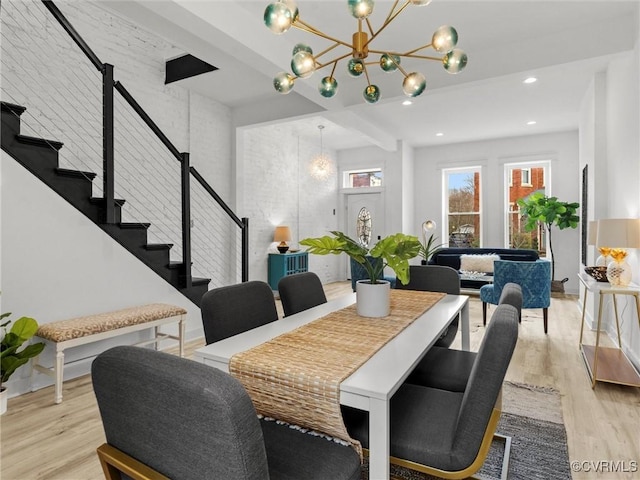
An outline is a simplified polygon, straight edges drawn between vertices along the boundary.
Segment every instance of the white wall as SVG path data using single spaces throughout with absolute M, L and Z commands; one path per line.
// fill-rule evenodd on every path
M 188 309 L 187 338 L 195 338 L 203 335 L 199 308 L 151 270 L 11 157 L 2 151 L 0 161 L 2 210 L 0 214 L 2 238 L 0 255 L 2 276 L 2 311 L 13 312 L 12 320 L 26 315 L 35 318 L 40 324 L 149 303 L 171 303 Z M 66 356 L 71 360 L 95 355 L 115 342 L 113 340 L 69 350 Z M 10 380 L 12 396 L 28 390 L 25 368 L 18 371 Z M 65 379 L 89 373 L 89 363 L 65 370 Z M 141 332 L 117 339 L 117 343 L 132 343 L 138 339 L 148 338 L 148 332 Z M 43 354 L 43 363 L 52 365 L 54 353 L 50 347 Z M 36 386 L 51 384 L 49 377 L 38 375 Z M 177 329 L 166 327 L 167 331 L 177 333 Z
M 319 153 L 319 143 L 299 136 L 293 123 L 268 125 L 238 130 L 238 143 L 243 145 L 238 149 L 239 191 L 238 207 L 242 215 L 250 218 L 250 240 L 249 267 L 251 279 L 267 281 L 268 275 L 268 253 L 277 253 L 273 239 L 274 228 L 278 225 L 288 225 L 292 232 L 291 247 L 296 248 L 300 239 L 325 235 L 338 228 L 337 219 L 337 171 L 336 167 L 327 179 L 316 179 L 310 175 L 309 165 L 313 157 Z M 309 255 L 309 270 L 317 274 L 323 283 L 339 280 L 338 259 L 333 256 Z M 335 152 L 325 149 L 324 153 L 335 160 Z
M 631 54 L 614 57 L 605 72 L 595 76 L 590 89 L 585 96 L 581 111 L 580 166 L 589 165 L 589 221 L 604 218 L 640 218 L 640 39 Z M 621 336 L 623 348 L 632 361 L 640 368 L 640 330 L 632 297 L 619 295 L 618 306 L 621 317 Z M 634 283 L 640 284 L 640 249 L 628 249 L 628 261 L 632 267 Z M 610 300 L 605 307 L 606 330 L 612 338 L 616 338 L 613 308 Z M 596 299 L 590 294 L 587 306 L 587 320 L 591 327 L 595 326 Z M 591 246 L 588 259 L 591 265 L 598 253 Z
M 3 99 L 26 106 L 27 110 L 22 117 L 22 133 L 62 141 L 64 145 L 60 152 L 60 167 L 96 172 L 93 195 L 102 197 L 102 77 L 40 2 L 6 1 L 1 10 L 3 33 L 2 51 Z M 57 5 L 102 62 L 114 64 L 114 78 L 120 81 L 179 151 L 190 153 L 190 161 L 226 202 L 234 207 L 234 186 L 231 181 L 233 128 L 230 109 L 215 101 L 190 92 L 177 83 L 165 85 L 165 60 L 175 55 L 176 47 L 163 39 L 107 11 L 91 2 L 62 2 Z M 115 196 L 126 200 L 123 210 L 123 221 L 152 223 L 149 232 L 149 243 L 172 243 L 171 260 L 180 261 L 182 257 L 180 163 L 162 144 L 119 95 L 115 92 Z M 239 281 L 237 249 L 220 249 L 215 243 L 239 237 L 238 230 L 210 198 L 198 197 L 192 188 L 193 251 L 194 275 L 212 279 L 211 287 Z
M 563 201 L 580 201 L 580 174 L 578 170 L 578 135 L 576 131 L 527 136 L 415 149 L 415 223 L 418 224 L 428 218 L 437 220 L 442 218 L 442 170 L 446 168 L 481 166 L 482 228 L 482 247 L 504 247 L 505 213 L 504 165 L 508 163 L 551 160 L 551 194 Z M 570 278 L 565 285 L 566 293 L 578 293 L 576 274 L 579 270 L 579 258 L 580 234 L 579 229 L 560 230 L 555 227 L 552 233 L 555 259 L 556 279 Z M 436 233 L 441 240 L 446 238 L 442 231 L 442 223 L 440 219 Z
M 400 144 L 396 151 L 392 152 L 373 146 L 342 150 L 337 152 L 340 175 L 341 180 L 344 171 L 374 168 L 382 168 L 383 176 L 383 192 L 385 223 L 385 232 L 381 232 L 383 236 L 399 232 L 416 234 L 418 230 L 414 231 L 403 224 L 404 212 L 404 202 L 403 183 L 406 177 L 404 169 L 411 168 L 411 159 L 403 160 L 403 146 Z M 342 229 L 346 229 L 345 215 L 341 215 L 340 224 Z M 340 212 L 345 213 L 345 199 L 341 198 L 342 207 Z
M 187 336 L 193 338 L 203 335 L 199 310 L 190 301 L 75 210 L 11 158 L 2 154 L 2 172 L 0 242 L 2 310 L 33 317 L 41 323 L 153 302 L 169 302 L 189 309 Z M 101 111 L 100 76 L 39 2 L 3 1 L 1 10 L 3 35 L 2 50 L 2 99 L 25 105 L 28 109 L 23 116 L 22 133 L 64 141 L 61 166 L 100 171 L 102 126 L 91 115 Z M 173 45 L 105 11 L 91 2 L 63 2 L 58 5 L 102 61 L 115 64 L 116 78 L 121 81 L 180 151 L 191 151 L 191 163 L 233 207 L 233 194 L 231 150 L 232 130 L 230 108 L 189 92 L 177 84 L 164 86 L 164 64 Z M 126 171 L 119 171 L 119 180 L 127 178 L 135 191 L 140 181 L 160 187 L 160 213 L 143 213 L 135 219 L 142 221 L 164 221 L 173 208 L 166 173 L 157 167 L 158 157 L 120 154 L 116 159 Z M 210 288 L 238 281 L 237 269 L 226 245 L 221 248 L 216 232 L 201 232 L 202 221 L 213 207 L 192 204 L 194 244 L 200 238 L 215 247 L 207 257 L 221 256 L 213 271 L 202 272 L 212 279 Z M 69 351 L 70 359 L 94 355 L 113 343 L 133 342 L 145 333 Z M 12 377 L 13 394 L 27 391 L 23 370 Z M 87 362 L 65 371 L 67 378 L 89 372 Z M 120 118 L 119 128 L 133 128 L 130 117 Z M 140 202 L 127 195 L 127 207 L 140 207 Z M 49 379 L 40 375 L 37 385 L 50 383 Z M 170 158 L 175 170 L 179 183 L 178 162 Z M 78 67 L 87 75 L 80 77 L 73 73 Z M 45 351 L 45 360 L 50 359 L 51 351 Z M 116 142 L 123 139 L 116 130 Z

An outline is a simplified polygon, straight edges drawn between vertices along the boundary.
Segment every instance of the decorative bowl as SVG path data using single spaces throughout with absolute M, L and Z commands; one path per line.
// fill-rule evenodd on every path
M 607 266 L 586 266 L 584 269 L 586 273 L 599 282 L 608 282 L 607 275 L 606 276 L 607 270 Z

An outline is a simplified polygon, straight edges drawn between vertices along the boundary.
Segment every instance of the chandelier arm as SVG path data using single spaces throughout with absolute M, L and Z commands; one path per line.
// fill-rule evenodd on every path
M 409 58 L 413 58 L 430 60 L 442 62 L 443 61 L 443 57 L 436 57 L 420 55 L 400 55 L 400 56 Z
M 403 54 L 397 54 L 403 56 L 407 56 L 412 54 L 416 52 L 433 46 L 433 43 L 430 43 L 423 46 L 421 46 L 410 51 L 406 52 Z
M 321 52 L 315 56 L 316 59 L 322 56 L 340 45 L 341 44 L 337 42 L 333 45 L 331 46 Z
M 303 21 L 299 18 L 298 18 L 292 23 L 292 27 L 305 31 L 309 33 L 316 33 L 321 32 L 320 30 L 307 23 Z
M 336 60 L 334 63 L 334 65 L 331 72 L 330 77 L 331 78 L 333 79 L 334 77 L 333 78 L 337 65 L 337 64 L 339 60 Z
M 364 68 L 364 72 L 367 80 L 367 84 L 370 86 L 371 84 L 368 73 L 368 70 L 365 63 L 363 63 Z
M 369 45 L 395 18 L 410 4 L 410 0 L 407 0 L 398 11 L 389 16 L 388 18 L 382 25 L 377 32 L 373 33 L 370 39 L 366 42 L 365 47 Z
M 386 20 L 385 18 L 385 23 L 389 20 L 393 13 L 396 7 L 399 2 L 399 0 L 395 0 L 388 14 Z
M 341 60 L 352 55 L 351 52 L 348 53 L 339 57 L 337 57 L 323 64 L 317 63 L 316 69 L 320 69 L 332 63 L 336 63 Z
M 403 75 L 405 78 L 409 76 L 408 75 L 407 73 L 402 67 L 399 63 L 396 63 L 394 62 L 398 69 Z
M 370 34 L 373 35 L 374 33 L 373 28 L 368 17 L 367 16 L 366 21 Z
M 343 41 L 330 36 L 324 33 L 323 32 L 312 27 L 298 19 L 293 25 L 295 27 L 299 29 L 316 35 L 339 44 L 347 47 L 351 49 L 352 45 Z M 303 27 L 295 24 L 299 22 Z

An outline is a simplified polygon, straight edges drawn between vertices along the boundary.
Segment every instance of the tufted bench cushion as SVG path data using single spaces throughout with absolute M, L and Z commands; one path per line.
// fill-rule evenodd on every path
M 37 330 L 36 335 L 55 348 L 55 362 L 52 367 L 44 366 L 39 363 L 39 358 L 35 359 L 33 366 L 35 370 L 55 377 L 55 403 L 61 403 L 65 349 L 99 341 L 125 334 L 153 328 L 153 338 L 136 343 L 136 345 L 143 345 L 153 343 L 157 346 L 161 340 L 170 339 L 179 340 L 179 355 L 184 357 L 184 334 L 187 311 L 183 308 L 174 305 L 159 303 L 154 303 L 113 311 L 42 324 Z M 159 327 L 170 323 L 178 323 L 178 336 L 160 332 Z
M 51 322 L 40 326 L 36 335 L 53 342 L 61 342 L 130 326 L 149 322 L 160 319 L 186 314 L 188 312 L 183 308 L 168 304 L 156 303 L 104 313 Z

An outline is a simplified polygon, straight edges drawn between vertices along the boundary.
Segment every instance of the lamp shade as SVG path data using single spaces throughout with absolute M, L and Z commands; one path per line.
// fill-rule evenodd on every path
M 588 225 L 588 240 L 587 244 L 590 245 L 596 245 L 597 243 L 598 226 L 598 222 L 596 221 L 590 221 Z
M 274 237 L 273 241 L 276 242 L 284 242 L 291 241 L 291 231 L 289 227 L 287 226 L 277 226 L 274 233 Z
M 640 219 L 602 219 L 598 221 L 597 228 L 596 245 L 599 247 L 604 246 L 614 248 L 640 248 Z

